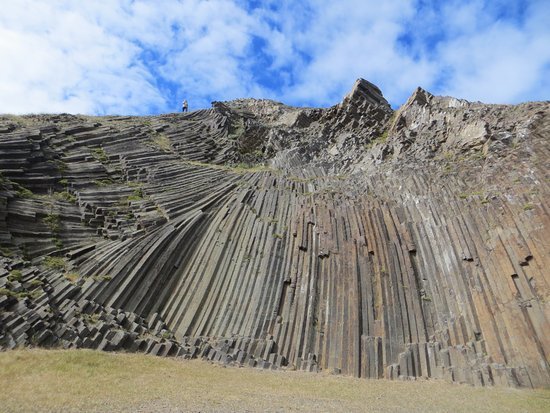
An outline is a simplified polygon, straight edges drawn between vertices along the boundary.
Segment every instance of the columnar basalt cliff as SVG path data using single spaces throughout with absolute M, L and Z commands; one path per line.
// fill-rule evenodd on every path
M 249 99 L 213 103 L 212 109 L 150 117 L 39 115 L 0 117 L 0 347 L 7 350 L 19 346 L 56 346 L 145 352 L 164 356 L 202 357 L 224 363 L 271 368 L 323 370 L 367 378 L 439 378 L 478 385 L 549 387 L 550 324 L 549 319 L 550 218 L 549 214 L 550 102 L 527 103 L 515 106 L 488 105 L 433 95 L 419 88 L 402 108 L 394 112 L 375 85 L 360 79 L 341 103 L 328 109 L 296 108 L 270 101 Z

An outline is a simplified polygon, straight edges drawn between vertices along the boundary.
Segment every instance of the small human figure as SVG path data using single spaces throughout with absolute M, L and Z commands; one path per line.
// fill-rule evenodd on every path
M 182 104 L 182 112 L 188 112 L 188 104 L 187 100 L 184 100 Z

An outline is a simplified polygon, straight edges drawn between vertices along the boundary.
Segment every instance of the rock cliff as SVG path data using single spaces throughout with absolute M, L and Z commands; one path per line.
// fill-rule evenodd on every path
M 403 107 L 394 112 L 376 86 L 360 78 L 341 103 L 327 109 L 297 108 L 266 100 L 245 99 L 213 103 L 212 109 L 150 117 L 48 115 L 0 116 L 0 347 L 53 346 L 137 351 L 166 356 L 201 357 L 220 362 L 267 368 L 294 368 L 312 371 L 323 370 L 366 378 L 439 378 L 478 385 L 545 387 L 550 385 L 549 353 L 550 216 L 549 212 L 550 102 L 535 102 L 514 106 L 481 104 L 432 95 L 419 87 Z

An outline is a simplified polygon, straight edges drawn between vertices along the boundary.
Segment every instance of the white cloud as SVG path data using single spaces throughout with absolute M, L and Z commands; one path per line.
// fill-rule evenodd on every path
M 490 22 L 487 16 L 481 16 L 485 23 L 483 27 L 467 31 L 439 46 L 439 64 L 452 70 L 454 74 L 447 84 L 441 87 L 441 91 L 447 94 L 468 99 L 499 103 L 516 103 L 523 100 L 548 99 L 550 91 L 546 80 L 546 88 L 540 88 L 540 83 L 550 76 L 550 32 L 547 27 L 540 24 L 540 16 L 550 12 L 550 7 L 541 2 L 527 12 L 524 21 L 503 21 L 493 16 Z M 462 10 L 464 19 L 468 20 L 467 13 L 470 13 L 469 20 L 475 21 L 480 12 L 479 8 L 472 9 Z
M 189 97 L 191 102 L 203 106 L 209 105 L 209 99 L 222 100 L 250 94 L 257 85 L 250 84 L 251 74 L 246 65 L 253 33 L 257 30 L 256 23 L 245 11 L 228 1 L 214 1 L 210 2 L 199 2 L 193 9 L 193 13 L 182 17 L 178 24 L 184 29 L 179 42 L 167 58 L 166 62 L 159 69 L 165 78 L 179 85 L 181 93 Z
M 161 3 L 144 0 L 98 0 L 90 3 L 67 0 L 21 0 L 4 4 L 0 20 L 0 112 L 64 112 L 137 114 L 179 110 L 180 99 L 188 98 L 191 108 L 208 107 L 211 100 L 223 100 L 241 97 L 271 97 L 291 104 L 325 106 L 338 102 L 359 76 L 377 83 L 391 103 L 400 105 L 418 84 L 435 93 L 491 102 L 517 102 L 522 100 L 547 99 L 550 92 L 550 36 L 546 18 L 550 13 L 550 4 L 544 0 L 531 0 L 515 6 L 505 1 L 478 0 L 439 2 L 360 0 L 342 0 L 335 2 L 312 0 L 299 2 L 284 0 L 259 2 L 253 10 L 245 0 L 166 0 Z
M 340 100 L 358 77 L 364 77 L 380 85 L 386 97 L 393 101 L 401 101 L 420 83 L 430 78 L 433 68 L 422 59 L 415 60 L 411 56 L 403 55 L 397 46 L 397 40 L 403 30 L 403 23 L 414 15 L 414 11 L 410 1 L 398 1 L 392 2 L 345 0 L 337 2 L 331 2 L 321 7 L 311 6 L 315 11 L 308 26 L 297 40 L 297 48 L 309 56 L 310 60 L 297 75 L 297 82 L 287 88 L 285 95 L 291 101 L 314 103 L 325 105 L 333 104 Z
M 22 3 L 14 2 L 4 8 L 0 21 L 0 52 L 5 63 L 0 66 L 0 112 L 22 113 L 27 112 L 59 112 L 110 113 L 139 112 L 142 106 L 164 105 L 163 99 L 152 85 L 153 79 L 137 58 L 140 50 L 129 40 L 111 33 L 95 21 L 92 15 L 62 7 L 53 7 L 61 3 L 28 2 Z M 138 99 L 128 100 L 136 95 L 139 90 Z
M 438 94 L 447 94 L 474 100 L 498 103 L 514 103 L 531 99 L 548 99 L 550 92 L 550 47 L 550 31 L 543 17 L 550 15 L 550 3 L 543 1 L 530 1 L 526 11 L 505 1 L 476 0 L 424 3 L 421 9 L 418 2 L 406 1 L 398 2 L 360 1 L 344 0 L 317 7 L 308 27 L 296 40 L 295 46 L 309 54 L 311 60 L 299 73 L 297 82 L 285 89 L 285 97 L 292 101 L 316 102 L 325 105 L 336 102 L 349 88 L 356 77 L 362 76 L 379 85 L 387 99 L 394 104 L 401 104 L 418 85 Z M 413 42 L 405 47 L 398 40 L 405 33 Z

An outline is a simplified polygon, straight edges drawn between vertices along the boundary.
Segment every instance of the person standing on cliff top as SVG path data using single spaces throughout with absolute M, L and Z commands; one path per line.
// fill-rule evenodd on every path
M 182 104 L 182 112 L 188 112 L 188 104 L 187 100 L 184 100 Z

